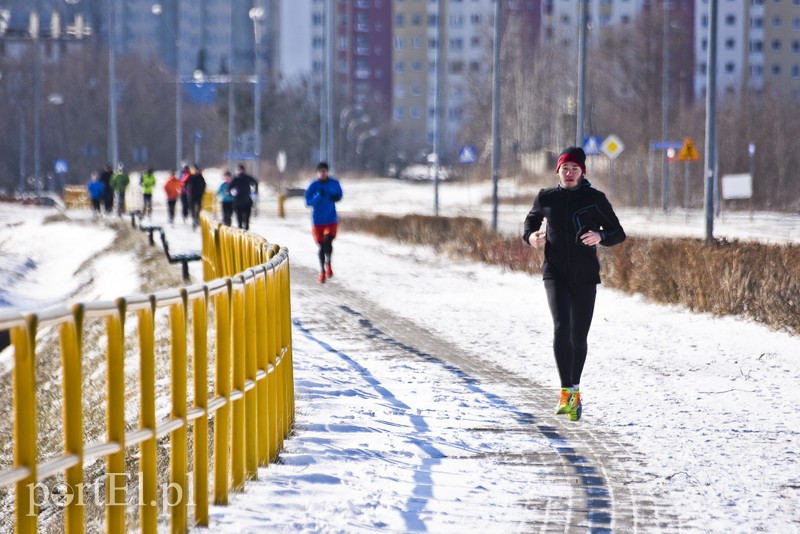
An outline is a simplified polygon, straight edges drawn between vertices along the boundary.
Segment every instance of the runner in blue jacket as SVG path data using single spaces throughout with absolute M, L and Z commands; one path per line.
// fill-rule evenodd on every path
M 336 236 L 338 224 L 338 216 L 335 203 L 342 199 L 343 192 L 339 181 L 329 175 L 329 167 L 327 163 L 322 162 L 317 165 L 317 179 L 310 184 L 305 192 L 305 199 L 306 205 L 312 208 L 312 233 L 315 241 L 319 247 L 319 257 L 321 271 L 319 277 L 319 282 L 324 283 L 326 279 L 332 277 L 333 273 L 331 265 L 332 243 Z

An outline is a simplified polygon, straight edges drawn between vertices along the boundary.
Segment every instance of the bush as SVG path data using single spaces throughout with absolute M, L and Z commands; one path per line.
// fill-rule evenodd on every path
M 724 315 L 746 316 L 774 328 L 800 334 L 800 245 L 777 245 L 723 240 L 710 245 L 699 239 L 665 239 L 629 237 L 623 244 L 610 248 L 598 247 L 603 281 L 606 286 L 630 293 L 639 293 L 655 302 L 681 305 L 695 311 Z M 342 220 L 342 226 L 348 229 L 391 238 L 404 243 L 432 245 L 436 250 L 455 256 L 532 274 L 541 274 L 542 252 L 528 246 L 519 238 L 504 237 L 488 229 L 479 219 L 464 217 L 451 218 L 411 215 L 399 218 L 380 215 L 372 217 L 348 217 Z

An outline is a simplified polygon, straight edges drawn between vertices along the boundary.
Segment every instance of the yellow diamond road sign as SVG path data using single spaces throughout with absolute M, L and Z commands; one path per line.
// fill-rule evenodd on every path
M 612 160 L 616 158 L 624 149 L 624 145 L 618 137 L 612 134 L 607 137 L 602 143 L 600 148 L 602 152 L 608 156 Z
M 697 161 L 700 159 L 700 155 L 691 138 L 687 137 L 684 142 L 679 152 L 678 157 L 678 161 Z

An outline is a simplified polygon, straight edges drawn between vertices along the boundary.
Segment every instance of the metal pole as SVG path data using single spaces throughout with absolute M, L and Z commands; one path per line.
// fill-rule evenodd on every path
M 493 54 L 493 81 L 492 104 L 492 203 L 493 207 L 492 212 L 492 229 L 496 231 L 498 227 L 498 190 L 500 159 L 500 71 L 501 49 L 501 26 L 502 4 L 501 0 L 495 0 L 495 7 L 494 33 Z
M 444 136 L 443 131 L 447 129 L 444 120 L 443 105 L 445 64 L 444 41 L 446 34 L 446 0 L 438 0 L 438 14 L 436 36 L 436 62 L 435 85 L 434 122 L 434 183 L 434 216 L 439 216 L 439 166 L 442 160 L 441 155 L 443 151 L 442 143 Z
M 41 10 L 41 0 L 37 0 L 35 13 L 37 28 L 35 33 L 32 37 L 33 51 L 34 56 L 33 60 L 34 76 L 34 176 L 35 183 L 34 185 L 37 196 L 41 193 L 41 85 L 41 70 L 39 38 L 40 31 L 38 27 Z
M 180 169 L 183 158 L 182 145 L 182 140 L 183 136 L 182 131 L 182 86 L 180 72 L 179 68 L 180 60 L 178 59 L 178 66 L 176 69 L 176 81 L 175 85 L 176 89 L 175 94 L 176 104 L 175 108 L 176 134 L 176 168 Z M 180 44 L 176 47 L 180 50 Z M 178 58 L 181 56 L 178 50 Z M 177 35 L 181 35 L 179 31 Z
M 335 37 L 336 25 L 336 0 L 330 0 L 330 10 L 331 16 L 326 20 L 328 27 L 328 40 L 327 83 L 326 88 L 327 92 L 326 125 L 326 133 L 327 139 L 326 143 L 327 155 L 327 159 L 332 173 L 335 167 L 334 132 L 334 90 L 336 70 L 335 68 L 336 58 L 336 41 Z
M 668 112 L 669 114 L 669 63 L 670 59 L 669 48 L 669 31 L 668 2 L 663 2 L 662 7 L 663 29 L 662 66 L 662 141 L 667 142 L 669 135 Z M 669 202 L 669 181 L 668 150 L 664 149 L 662 156 L 662 209 L 665 213 L 668 212 Z
M 229 154 L 228 169 L 233 171 L 236 164 L 233 160 L 233 155 L 235 152 L 235 116 L 234 77 L 235 73 L 234 66 L 234 22 L 233 15 L 234 5 L 232 1 L 229 11 L 230 23 L 229 32 L 230 30 L 229 41 L 229 70 L 228 93 L 228 150 Z
M 19 114 L 20 122 L 20 149 L 19 172 L 19 194 L 23 193 L 26 189 L 25 185 L 25 164 L 27 148 L 26 145 L 26 126 L 23 114 L 21 110 Z
M 716 69 L 718 0 L 709 0 L 708 14 L 709 24 L 707 59 L 706 118 L 705 160 L 704 164 L 705 174 L 705 204 L 706 226 L 705 238 L 707 243 L 713 242 L 713 231 L 715 174 L 716 152 Z
M 254 91 L 254 104 L 255 156 L 255 179 L 260 180 L 261 140 L 261 116 L 262 102 L 261 79 L 261 71 L 262 67 L 261 60 L 261 28 L 258 27 L 262 22 L 263 12 L 258 11 L 253 18 L 254 30 L 254 48 L 255 52 L 254 63 L 255 78 Z
M 585 99 L 586 71 L 586 56 L 587 46 L 586 42 L 587 38 L 586 33 L 587 20 L 586 13 L 586 0 L 578 0 L 578 64 L 579 68 L 576 119 L 576 138 L 575 142 L 576 146 L 582 146 L 584 137 L 584 121 Z
M 119 161 L 117 111 L 116 66 L 116 39 L 117 33 L 116 22 L 117 0 L 112 0 L 110 4 L 109 13 L 109 30 L 110 34 L 109 45 L 109 122 L 108 126 L 109 132 L 109 138 L 108 157 L 110 162 L 115 170 Z

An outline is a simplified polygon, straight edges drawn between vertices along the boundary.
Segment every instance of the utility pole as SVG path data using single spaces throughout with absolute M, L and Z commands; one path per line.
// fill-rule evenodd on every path
M 337 0 L 329 0 L 329 8 L 330 16 L 326 19 L 327 27 L 327 31 L 328 55 L 326 63 L 327 70 L 326 99 L 326 115 L 325 119 L 327 140 L 326 141 L 327 159 L 332 173 L 335 167 L 334 144 L 334 90 L 336 71 L 335 65 L 336 63 L 336 20 Z
M 669 69 L 670 56 L 669 49 L 669 29 L 670 27 L 668 13 L 668 2 L 662 2 L 662 15 L 663 19 L 662 30 L 663 41 L 662 50 L 662 142 L 669 142 Z M 662 211 L 667 214 L 669 207 L 669 174 L 668 149 L 664 149 L 662 156 Z
M 576 146 L 583 146 L 584 132 L 585 97 L 586 73 L 587 31 L 586 0 L 578 0 L 578 23 L 579 27 L 578 36 L 578 64 L 579 68 L 578 79 L 578 87 L 576 117 Z
M 704 164 L 705 176 L 704 198 L 705 202 L 706 232 L 705 237 L 707 243 L 711 243 L 714 239 L 713 235 L 714 203 L 716 164 L 716 76 L 717 32 L 718 0 L 709 0 L 708 14 L 709 26 L 707 58 L 706 120 L 705 160 Z
M 445 114 L 443 109 L 444 99 L 445 74 L 446 68 L 444 64 L 445 60 L 444 41 L 446 37 L 446 0 L 439 0 L 436 36 L 436 62 L 435 85 L 433 156 L 434 174 L 434 215 L 439 216 L 439 167 L 442 159 L 444 132 L 446 131 Z
M 109 122 L 108 126 L 109 134 L 108 159 L 115 170 L 119 160 L 118 135 L 117 112 L 116 52 L 116 42 L 118 33 L 117 24 L 117 0 L 111 0 L 109 11 L 109 30 L 110 34 L 109 43 Z
M 500 142 L 500 71 L 501 49 L 501 30 L 502 0 L 495 0 L 495 7 L 494 33 L 493 54 L 493 82 L 492 105 L 492 201 L 493 208 L 492 213 L 492 229 L 496 231 L 498 227 L 498 206 L 499 202 L 498 193 L 498 189 L 501 145 Z

